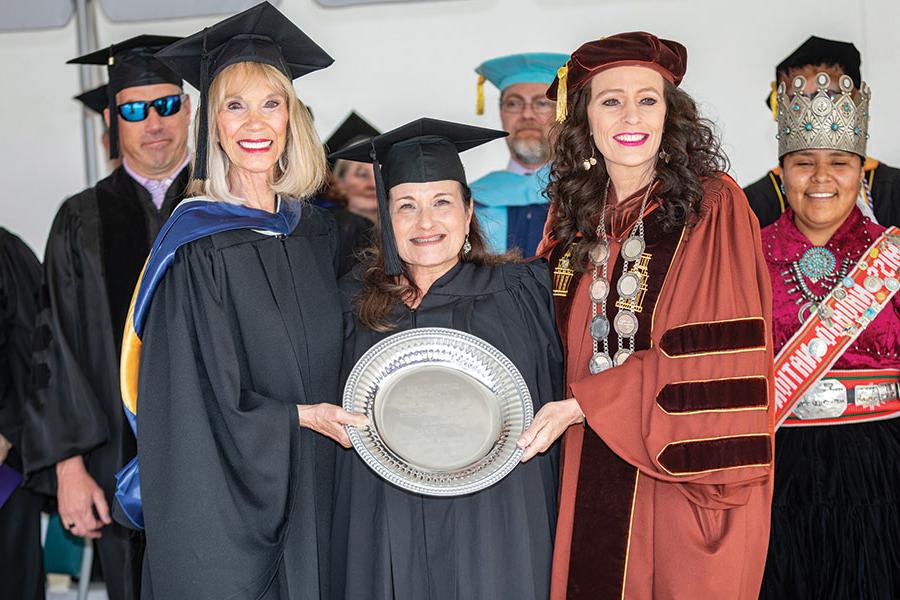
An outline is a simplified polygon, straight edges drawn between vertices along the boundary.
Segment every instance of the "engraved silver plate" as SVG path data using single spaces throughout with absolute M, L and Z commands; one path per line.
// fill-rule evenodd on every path
M 848 406 L 846 387 L 836 379 L 823 379 L 813 388 L 803 396 L 794 409 L 793 413 L 798 417 L 805 420 L 814 419 L 833 418 L 841 416 Z
M 617 283 L 617 289 L 619 296 L 625 299 L 633 299 L 637 294 L 639 289 L 640 281 L 639 276 L 633 272 L 628 272 L 622 274 Z
M 591 337 L 595 340 L 601 340 L 608 336 L 610 328 L 608 319 L 602 315 L 594 316 L 590 323 L 590 331 Z
M 620 253 L 622 257 L 625 261 L 636 261 L 642 254 L 645 248 L 645 242 L 640 236 L 630 236 L 623 242 Z
M 847 290 L 842 287 L 836 287 L 832 292 L 833 297 L 837 300 L 844 300 L 847 296 Z
M 638 320 L 635 314 L 630 311 L 619 311 L 614 319 L 614 328 L 618 334 L 624 337 L 631 337 L 637 332 L 638 326 Z
M 434 496 L 452 496 L 472 493 L 488 487 L 499 481 L 519 463 L 523 451 L 516 446 L 517 437 L 530 425 L 533 415 L 533 405 L 526 383 L 517 369 L 504 354 L 480 338 L 457 330 L 438 328 L 421 328 L 395 334 L 381 341 L 366 352 L 353 368 L 344 389 L 343 406 L 346 410 L 367 415 L 371 424 L 364 428 L 346 427 L 353 447 L 368 466 L 388 482 L 415 493 Z
M 595 264 L 599 264 L 607 260 L 609 253 L 609 247 L 607 243 L 600 241 L 592 247 L 589 253 L 590 258 Z
M 885 286 L 890 292 L 894 292 L 900 290 L 900 281 L 896 278 L 885 278 Z
M 593 281 L 590 287 L 590 295 L 592 300 L 596 303 L 602 302 L 607 298 L 609 291 L 609 283 L 604 279 L 598 279 Z
M 589 363 L 589 367 L 591 374 L 595 375 L 606 370 L 607 370 L 613 366 L 613 362 L 610 356 L 605 352 L 598 352 L 593 355 Z
M 625 361 L 633 352 L 627 348 L 623 348 L 618 350 L 613 357 L 613 361 L 616 366 L 621 366 Z
M 854 389 L 854 404 L 866 408 L 872 408 L 889 401 L 897 399 L 900 395 L 898 392 L 898 385 L 895 381 L 894 383 L 871 384 L 858 386 Z

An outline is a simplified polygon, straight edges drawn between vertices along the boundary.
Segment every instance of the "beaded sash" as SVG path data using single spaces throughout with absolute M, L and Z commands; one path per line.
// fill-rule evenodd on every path
M 817 308 L 785 345 L 775 359 L 775 394 L 776 408 L 775 427 L 780 427 L 803 399 L 805 394 L 816 386 L 845 351 L 891 300 L 900 287 L 898 276 L 900 269 L 900 229 L 891 226 L 863 254 L 853 269 L 822 301 Z

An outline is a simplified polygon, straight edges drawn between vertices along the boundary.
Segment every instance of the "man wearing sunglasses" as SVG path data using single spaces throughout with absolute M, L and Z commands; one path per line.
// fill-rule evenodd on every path
M 189 155 L 187 147 L 190 105 L 182 89 L 182 79 L 153 57 L 153 53 L 180 38 L 141 35 L 68 62 L 108 65 L 109 85 L 103 115 L 108 126 L 110 159 L 122 158 L 122 164 L 96 185 L 66 200 L 57 213 L 47 243 L 33 349 L 35 397 L 29 405 L 23 435 L 23 461 L 29 485 L 56 496 L 62 525 L 75 535 L 96 541 L 97 554 L 110 600 L 138 599 L 144 535 L 121 526 L 112 520 L 114 473 L 135 455 L 137 445 L 123 414 L 119 385 L 119 355 L 125 320 L 134 287 L 157 232 L 182 198 L 187 184 Z
M 566 54 L 528 53 L 501 57 L 486 61 L 475 70 L 478 75 L 477 113 L 483 114 L 484 97 L 483 84 L 488 80 L 500 90 L 500 116 L 502 127 L 510 134 L 506 139 L 510 157 L 506 170 L 493 172 L 471 183 L 477 216 L 492 250 L 501 252 L 518 247 L 525 256 L 532 256 L 543 235 L 543 227 L 547 213 L 547 200 L 542 193 L 548 179 L 551 142 L 550 133 L 555 120 L 555 102 L 546 98 L 546 92 L 557 71 L 569 59 Z
M 807 81 L 806 93 L 816 93 L 815 76 L 822 71 L 829 75 L 833 91 L 837 92 L 839 78 L 846 73 L 853 81 L 855 88 L 859 89 L 861 78 L 861 55 L 853 43 L 811 36 L 776 67 L 776 78 L 771 84 L 771 92 L 766 98 L 766 105 L 777 120 L 777 104 L 775 91 L 779 82 L 784 82 L 788 87 L 796 76 L 804 76 Z M 900 226 L 900 170 L 868 156 L 863 165 L 864 172 L 863 185 L 856 203 L 863 213 L 883 226 Z M 781 179 L 781 165 L 770 170 L 765 176 L 743 189 L 762 227 L 769 225 L 779 218 L 788 206 L 784 194 Z

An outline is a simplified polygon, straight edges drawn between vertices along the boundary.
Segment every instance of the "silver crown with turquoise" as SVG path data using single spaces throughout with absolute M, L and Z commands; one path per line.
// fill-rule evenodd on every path
M 865 158 L 868 137 L 869 105 L 872 91 L 864 81 L 856 91 L 852 78 L 843 74 L 838 78 L 837 89 L 832 89 L 832 78 L 826 73 L 818 73 L 815 77 L 816 91 L 812 94 L 804 94 L 807 83 L 806 77 L 797 75 L 790 83 L 780 82 L 777 89 L 779 158 L 796 151 L 814 149 L 830 149 L 851 152 Z

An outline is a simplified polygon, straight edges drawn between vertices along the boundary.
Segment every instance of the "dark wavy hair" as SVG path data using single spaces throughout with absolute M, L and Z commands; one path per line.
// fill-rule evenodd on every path
M 388 276 L 385 272 L 380 233 L 375 235 L 376 242 L 362 253 L 362 288 L 355 300 L 355 309 L 360 322 L 366 327 L 374 331 L 385 332 L 394 330 L 397 324 L 390 320 L 390 313 L 398 305 L 416 300 L 422 291 L 415 285 L 407 264 L 401 260 L 402 271 L 400 276 Z M 494 266 L 510 262 L 517 262 L 521 260 L 519 251 L 511 251 L 501 255 L 491 253 L 486 243 L 474 213 L 470 222 L 469 235 L 470 251 L 466 254 L 460 250 L 459 257 L 462 262 L 472 263 L 479 266 Z M 464 202 L 467 208 L 471 209 L 473 204 L 471 192 L 468 186 L 461 185 Z
M 704 180 L 728 171 L 728 160 L 722 151 L 711 122 L 699 116 L 695 101 L 685 92 L 666 81 L 664 95 L 667 109 L 661 147 L 669 156 L 669 162 L 658 161 L 655 170 L 658 185 L 655 195 L 661 203 L 656 215 L 663 228 L 668 231 L 687 225 L 692 226 L 701 215 Z M 601 206 L 600 201 L 609 177 L 603 159 L 587 172 L 583 167 L 584 158 L 592 156 L 593 143 L 587 110 L 591 97 L 591 86 L 587 85 L 571 94 L 569 101 L 569 118 L 557 126 L 550 183 L 546 191 L 556 215 L 552 236 L 561 243 L 568 246 L 580 233 L 588 243 L 597 241 L 596 228 L 600 218 Z M 593 243 L 577 244 L 574 254 L 576 269 L 583 270 L 589 265 L 588 252 Z

